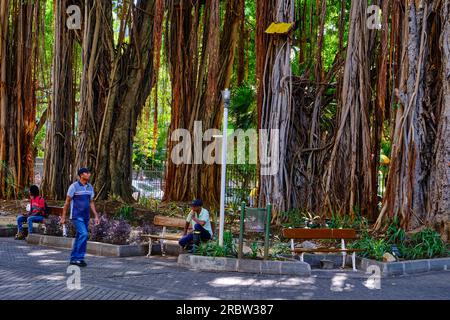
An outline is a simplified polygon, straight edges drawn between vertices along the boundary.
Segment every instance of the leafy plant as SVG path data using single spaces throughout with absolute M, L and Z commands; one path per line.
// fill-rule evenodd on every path
M 122 206 L 121 206 L 114 217 L 116 218 L 114 219 L 122 219 L 130 221 L 134 219 L 133 218 L 134 208 L 128 205 L 124 205 Z
M 110 194 L 112 193 L 108 194 L 108 199 L 113 202 L 123 202 L 120 196 L 115 194 Z
M 369 258 L 373 258 L 377 260 L 381 260 L 385 252 L 390 249 L 389 245 L 384 238 L 377 238 L 369 234 L 367 230 L 364 230 L 361 235 L 361 238 L 357 240 L 350 244 L 350 247 L 356 249 L 362 249 L 361 256 Z
M 93 221 L 91 221 L 89 226 L 90 240 L 93 241 L 102 242 L 108 237 L 109 229 L 111 228 L 111 224 L 109 220 L 108 220 L 104 214 L 100 218 L 100 222 L 97 226 Z
M 57 216 L 52 216 L 54 215 L 50 216 L 44 220 L 45 232 L 43 232 L 47 235 L 54 236 L 62 236 L 62 227 L 60 224 L 60 218 Z
M 291 254 L 291 250 L 290 245 L 289 243 L 277 242 L 272 246 L 271 251 L 272 255 L 275 256 Z
M 331 218 L 326 221 L 326 226 L 329 228 L 339 229 L 340 228 L 349 228 L 359 230 L 367 230 L 368 228 L 368 222 L 366 218 L 358 214 L 353 219 L 351 215 L 340 215 L 333 213 L 332 214 Z
M 250 257 L 253 259 L 256 259 L 258 257 L 258 253 L 260 253 L 260 249 L 258 244 L 257 242 L 253 242 L 250 247 L 251 251 Z
M 139 201 L 139 205 L 147 209 L 153 210 L 157 211 L 158 209 L 159 201 L 155 199 L 149 198 L 151 197 L 140 197 Z
M 125 220 L 121 219 L 122 220 L 112 222 L 112 223 L 108 231 L 106 240 L 105 242 L 118 245 L 124 245 L 128 243 L 128 241 L 131 231 L 131 227 Z
M 405 241 L 403 245 L 399 248 L 403 256 L 407 259 L 421 259 L 432 258 L 440 256 L 447 256 L 449 253 L 449 249 L 447 245 L 442 240 L 440 236 L 436 231 L 429 228 L 427 228 L 413 235 L 410 240 Z
M 400 244 L 405 240 L 406 236 L 404 229 L 400 227 L 400 225 L 399 220 L 397 216 L 395 216 L 392 221 L 389 225 L 387 229 L 386 235 L 388 243 L 393 244 Z
M 196 255 L 216 257 L 237 257 L 237 252 L 236 247 L 234 243 L 232 233 L 228 231 L 224 233 L 224 241 L 223 246 L 220 246 L 218 241 L 211 241 L 202 243 L 197 247 L 195 249 L 195 253 Z

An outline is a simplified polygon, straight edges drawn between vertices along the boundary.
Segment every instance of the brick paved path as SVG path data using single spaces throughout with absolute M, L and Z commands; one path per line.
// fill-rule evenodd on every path
M 81 271 L 81 290 L 68 290 L 66 283 L 69 251 L 29 245 L 22 241 L 0 238 L 0 299 L 33 299 L 40 298 L 48 300 L 59 299 L 104 299 L 108 300 L 119 299 L 409 299 L 450 299 L 450 271 L 413 276 L 381 279 L 381 290 L 368 289 L 364 284 L 367 276 L 362 273 L 344 272 L 314 271 L 312 276 L 304 278 L 254 275 L 250 274 L 202 272 L 194 271 L 178 267 L 174 258 L 111 258 L 87 256 L 89 266 Z

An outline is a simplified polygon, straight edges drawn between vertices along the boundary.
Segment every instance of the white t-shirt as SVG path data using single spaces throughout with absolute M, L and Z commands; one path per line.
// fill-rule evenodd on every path
M 197 218 L 197 219 L 201 221 L 205 221 L 205 226 L 204 224 L 203 228 L 206 229 L 210 234 L 212 238 L 213 234 L 210 218 L 208 210 L 207 210 L 204 208 L 203 207 L 200 213 Z M 193 221 L 192 217 L 194 213 L 191 209 L 191 211 L 186 220 L 187 222 L 191 224 L 191 228 L 194 229 L 195 221 Z

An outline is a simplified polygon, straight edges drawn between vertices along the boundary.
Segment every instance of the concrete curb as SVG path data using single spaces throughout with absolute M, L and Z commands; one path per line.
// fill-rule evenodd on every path
M 122 257 L 145 256 L 148 252 L 148 244 L 134 245 L 116 245 L 97 242 L 88 241 L 87 249 L 87 253 L 99 256 L 114 257 Z M 54 247 L 60 248 L 71 249 L 73 245 L 74 238 L 60 237 L 36 234 L 32 234 L 27 237 L 27 242 L 31 244 Z
M 365 271 L 371 266 L 375 266 L 379 267 L 381 272 L 381 276 L 393 276 L 406 275 L 430 272 L 433 271 L 446 271 L 450 270 L 450 258 L 425 259 L 421 260 L 413 260 L 394 262 L 381 262 L 365 258 L 357 258 L 358 269 Z
M 17 227 L 0 227 L 0 237 L 14 237 L 16 235 L 17 231 Z
M 301 276 L 311 276 L 311 270 L 310 265 L 304 262 L 269 261 L 242 259 L 199 256 L 187 254 L 180 254 L 178 258 L 178 264 L 199 270 L 208 271 L 219 271 L 263 274 Z
M 15 226 L 11 227 L 0 227 L 0 237 L 14 237 L 17 233 L 17 227 Z M 33 227 L 33 232 L 35 233 L 37 233 L 41 230 L 37 227 Z M 28 228 L 23 228 L 26 229 Z

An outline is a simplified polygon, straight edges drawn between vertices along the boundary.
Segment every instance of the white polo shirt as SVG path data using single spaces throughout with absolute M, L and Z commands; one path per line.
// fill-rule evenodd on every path
M 210 218 L 209 211 L 204 208 L 203 207 L 197 219 L 201 221 L 205 221 L 206 222 L 204 226 L 202 227 L 210 233 L 211 237 L 213 236 L 213 233 Z M 191 224 L 191 228 L 194 229 L 194 225 L 197 224 L 192 220 L 193 213 L 192 209 L 186 220 L 187 222 Z

